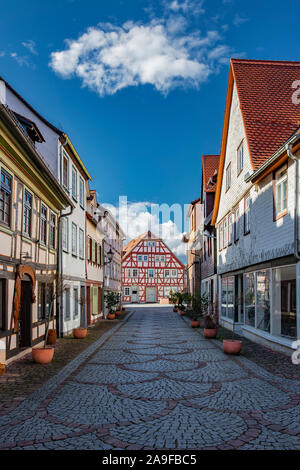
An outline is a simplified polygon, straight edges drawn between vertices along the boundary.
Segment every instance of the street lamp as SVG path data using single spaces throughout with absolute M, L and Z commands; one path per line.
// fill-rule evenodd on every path
M 110 249 L 107 253 L 106 255 L 108 259 L 108 261 L 104 262 L 104 265 L 110 264 L 112 261 L 114 254 L 111 249 L 110 247 Z

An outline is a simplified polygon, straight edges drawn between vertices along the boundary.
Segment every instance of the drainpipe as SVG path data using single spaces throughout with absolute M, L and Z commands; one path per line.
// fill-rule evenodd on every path
M 292 152 L 292 145 L 290 144 L 288 145 L 287 146 L 287 151 L 288 157 L 292 159 L 294 161 L 295 165 L 295 205 L 294 228 L 294 254 L 297 259 L 300 260 L 300 255 L 298 250 L 299 228 L 299 182 L 298 184 L 299 176 L 299 160 Z

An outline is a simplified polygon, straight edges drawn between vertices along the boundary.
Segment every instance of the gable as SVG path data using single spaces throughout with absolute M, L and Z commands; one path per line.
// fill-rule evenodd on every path
M 233 83 L 232 97 L 229 116 L 227 139 L 224 155 L 223 174 L 221 185 L 219 206 L 217 218 L 217 221 L 221 220 L 233 207 L 233 206 L 245 193 L 252 183 L 245 183 L 244 178 L 246 173 L 252 171 L 252 169 L 243 121 L 242 115 L 240 107 L 236 85 Z M 244 164 L 243 169 L 238 175 L 237 162 L 237 151 L 242 142 L 243 143 L 244 153 Z M 231 165 L 231 186 L 227 192 L 226 190 L 226 170 L 229 164 Z

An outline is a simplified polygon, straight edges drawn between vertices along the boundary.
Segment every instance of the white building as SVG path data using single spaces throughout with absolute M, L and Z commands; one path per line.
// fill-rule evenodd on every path
M 294 341 L 300 338 L 300 303 L 299 208 L 299 179 L 295 173 L 299 160 L 300 136 L 297 132 L 300 120 L 300 106 L 293 105 L 291 88 L 293 80 L 300 76 L 300 63 L 237 60 L 232 59 L 230 69 L 216 196 L 212 222 L 217 227 L 217 269 L 219 280 L 219 311 L 221 324 L 230 329 L 235 328 L 247 337 L 285 351 L 290 351 Z M 288 143 L 291 147 L 291 154 L 285 149 Z
M 58 219 L 59 223 L 60 244 L 59 249 L 58 270 L 63 277 L 60 290 L 64 290 L 62 297 L 58 297 L 58 328 L 60 334 L 67 334 L 75 327 L 86 323 L 84 304 L 80 301 L 85 298 L 85 234 L 86 183 L 90 176 L 71 142 L 68 136 L 50 123 L 42 116 L 28 103 L 6 82 L 0 78 L 0 102 L 7 106 L 14 113 L 22 127 L 35 142 L 35 147 L 44 162 L 61 185 L 74 204 L 74 208 L 63 212 Z

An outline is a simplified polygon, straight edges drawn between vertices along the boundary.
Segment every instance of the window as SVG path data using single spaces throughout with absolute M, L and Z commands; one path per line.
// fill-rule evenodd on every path
M 219 225 L 219 250 L 221 251 L 223 247 L 223 223 L 222 221 Z
M 165 276 L 166 278 L 170 277 L 170 271 L 169 270 L 165 270 Z
M 40 232 L 40 242 L 44 245 L 48 244 L 47 243 L 47 208 L 45 205 L 41 204 L 41 208 L 40 225 L 41 223 Z
M 227 216 L 224 220 L 223 235 L 223 246 L 224 248 L 227 247 L 228 241 L 228 223 Z
M 146 254 L 144 257 L 144 261 L 148 261 L 148 256 Z
M 87 255 L 87 260 L 90 261 L 91 261 L 91 241 L 90 237 L 87 237 L 86 247 Z
M 236 208 L 235 212 L 234 227 L 234 241 L 237 241 L 239 239 L 240 225 L 239 208 Z
M 239 175 L 242 170 L 243 170 L 244 154 L 244 147 L 242 142 L 237 151 L 237 174 Z
M 244 275 L 244 290 L 245 294 L 244 303 L 245 309 L 244 307 L 245 313 L 245 324 L 250 326 L 255 327 L 255 273 L 248 273 Z
M 296 265 L 288 266 L 274 269 L 273 307 L 273 334 L 275 335 L 293 340 L 297 340 L 297 329 L 296 296 L 300 294 L 296 290 Z
M 72 168 L 72 197 L 76 202 L 77 200 L 77 171 L 75 167 L 73 165 Z
M 7 306 L 6 297 L 6 280 L 4 279 L 0 279 L 0 330 L 5 330 L 6 328 L 6 304 Z
M 29 191 L 25 189 L 24 194 L 23 218 L 23 233 L 28 236 L 30 237 L 31 235 L 31 230 L 32 210 L 32 195 Z
M 266 332 L 270 332 L 270 270 L 264 270 L 256 273 L 256 328 Z
M 130 288 L 129 287 L 125 287 L 124 290 L 124 294 L 125 296 L 129 296 L 130 294 Z
M 143 260 L 143 256 L 139 255 L 138 256 L 138 261 L 142 261 Z
M 92 238 L 91 242 L 92 246 L 92 255 L 91 260 L 94 264 L 96 261 L 96 243 Z
M 250 196 L 249 194 L 246 198 L 245 196 L 244 205 L 245 203 L 244 221 L 244 234 L 246 234 L 250 232 Z
M 234 305 L 235 291 L 234 289 L 235 285 L 234 280 L 234 276 L 230 276 L 232 277 L 223 277 L 221 282 L 222 290 L 221 292 L 222 294 L 221 312 L 223 317 L 226 317 L 232 320 L 234 319 Z
M 177 270 L 172 270 L 172 277 L 177 277 Z
M 42 321 L 49 317 L 49 316 L 53 307 L 53 284 L 39 283 L 38 292 L 38 321 Z
M 79 309 L 78 307 L 79 305 L 78 288 L 74 288 L 73 290 L 73 294 L 74 314 L 74 318 L 78 317 Z
M 50 214 L 50 229 L 49 244 L 51 249 L 55 249 L 56 233 L 56 218 L 55 214 L 51 213 Z
M 69 222 L 68 218 L 64 217 L 62 219 L 62 248 L 64 251 L 68 251 L 69 247 L 69 233 L 68 235 L 69 227 Z
M 70 302 L 70 288 L 66 288 L 64 298 L 64 308 L 65 320 L 69 320 L 71 319 Z
M 138 270 L 137 269 L 133 269 L 132 272 L 132 277 L 138 277 Z
M 80 259 L 84 259 L 84 232 L 80 227 L 79 232 L 79 255 Z
M 285 165 L 285 167 L 277 172 L 276 171 L 275 180 L 275 216 L 276 218 L 286 214 L 287 212 L 287 168 Z
M 83 209 L 84 207 L 84 182 L 82 178 L 80 176 L 79 183 L 79 199 L 80 205 Z
M 12 176 L 7 173 L 3 168 L 1 171 L 1 180 L 0 203 L 0 222 L 5 225 L 10 226 L 11 224 L 11 202 L 12 180 Z
M 154 269 L 149 269 L 148 272 L 148 277 L 150 278 L 154 278 Z
M 99 244 L 97 244 L 97 265 L 101 265 L 101 245 Z
M 228 243 L 230 246 L 233 242 L 233 214 L 230 214 L 228 218 Z
M 148 243 L 148 247 L 155 247 L 156 246 L 156 242 L 150 241 Z
M 63 165 L 62 172 L 62 183 L 64 187 L 68 192 L 69 190 L 69 159 L 65 153 L 64 151 L 63 153 L 63 160 L 62 167 Z
M 230 188 L 231 184 L 231 163 L 229 163 L 226 170 L 226 191 Z
M 72 255 L 77 256 L 77 226 L 73 221 L 72 226 Z

